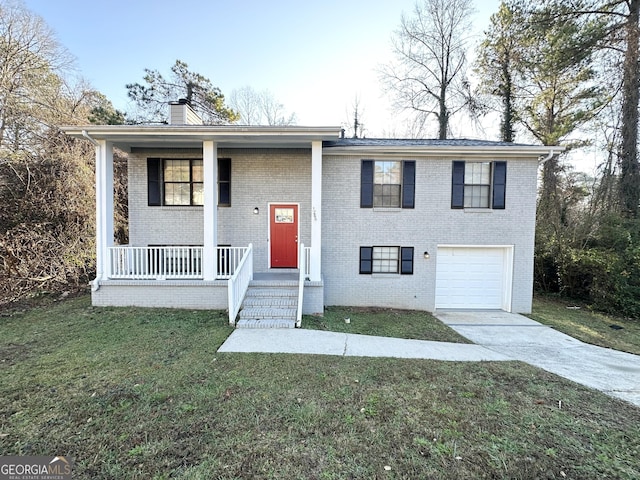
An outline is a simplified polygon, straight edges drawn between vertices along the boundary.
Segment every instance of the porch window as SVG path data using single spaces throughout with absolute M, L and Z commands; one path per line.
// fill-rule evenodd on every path
M 170 206 L 190 205 L 197 206 L 204 205 L 204 187 L 203 180 L 204 176 L 202 159 L 170 159 L 148 158 L 147 163 L 148 195 L 148 206 L 155 206 L 165 205 Z M 231 206 L 231 158 L 219 158 L 218 163 L 218 206 Z
M 361 208 L 387 207 L 392 208 L 414 208 L 415 186 L 415 161 L 395 161 L 363 160 L 361 170 Z
M 164 205 L 203 205 L 203 160 L 165 159 L 163 164 L 164 194 Z
M 383 274 L 387 273 L 396 274 L 413 274 L 413 257 L 414 247 L 382 246 L 375 246 L 373 247 L 360 247 L 360 261 L 359 274 L 373 274 L 378 273 Z
M 469 208 L 482 208 L 505 209 L 506 179 L 506 162 L 474 162 L 454 161 L 452 167 L 452 208 L 456 209 Z

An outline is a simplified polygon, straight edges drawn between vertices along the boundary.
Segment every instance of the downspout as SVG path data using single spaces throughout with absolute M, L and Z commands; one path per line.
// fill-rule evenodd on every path
M 95 139 L 90 136 L 86 130 L 82 130 L 82 136 L 88 139 L 94 146 L 98 147 L 99 145 L 99 144 Z
M 101 272 L 96 272 L 96 277 L 92 283 L 91 289 L 92 293 L 98 291 L 100 287 L 100 283 L 99 282 L 102 276 Z M 82 136 L 89 140 L 96 148 L 100 148 L 100 144 L 93 138 L 92 138 L 86 130 L 82 130 Z M 97 182 L 96 184 L 96 188 L 98 188 Z
M 555 154 L 555 152 L 553 148 L 552 148 L 547 156 L 541 160 L 540 164 L 542 165 L 548 161 L 548 160 L 552 159 Z

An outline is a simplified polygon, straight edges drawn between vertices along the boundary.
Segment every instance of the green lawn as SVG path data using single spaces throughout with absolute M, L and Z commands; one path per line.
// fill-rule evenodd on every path
M 529 317 L 587 343 L 631 353 L 640 354 L 640 319 L 625 319 L 591 311 L 587 307 L 566 301 L 557 300 L 552 298 L 538 296 L 534 300 L 533 312 Z
M 75 477 L 85 479 L 284 479 L 617 478 L 640 479 L 640 409 L 518 362 L 463 363 L 414 360 L 256 354 L 218 354 L 216 350 L 230 332 L 224 313 L 177 310 L 90 307 L 88 296 L 0 316 L 0 451 L 2 455 L 64 455 L 76 458 Z M 335 311 L 336 316 L 354 313 Z
M 445 325 L 427 312 L 377 308 L 333 307 L 327 307 L 323 317 L 315 316 L 303 316 L 302 328 L 324 330 L 349 333 L 413 339 L 460 343 L 472 343 Z

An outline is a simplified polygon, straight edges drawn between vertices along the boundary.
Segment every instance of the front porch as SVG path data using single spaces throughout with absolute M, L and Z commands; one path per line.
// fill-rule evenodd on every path
M 324 291 L 323 280 L 310 280 L 311 249 L 300 244 L 299 269 L 275 269 L 265 272 L 254 272 L 253 255 L 253 245 L 247 247 L 216 247 L 216 274 L 214 280 L 205 280 L 202 266 L 204 262 L 202 246 L 135 247 L 122 245 L 109 247 L 109 261 L 103 279 L 94 281 L 92 292 L 92 303 L 97 306 L 134 306 L 197 309 L 223 309 L 228 311 L 230 324 L 235 326 L 239 314 L 238 326 L 262 328 L 289 326 L 300 327 L 302 314 L 322 314 L 324 302 Z M 293 297 L 286 309 L 280 307 L 281 300 L 275 300 L 275 305 L 270 305 L 264 294 L 257 310 L 255 301 L 243 304 L 249 287 L 271 290 L 270 296 L 278 297 L 278 290 L 288 290 Z M 296 307 L 292 317 L 290 310 L 291 306 Z M 286 313 L 286 318 L 280 318 Z
M 198 309 L 227 309 L 233 325 L 255 271 L 276 273 L 283 268 L 294 267 L 298 276 L 297 326 L 302 313 L 322 313 L 324 304 L 322 266 L 322 181 L 323 141 L 337 138 L 340 129 L 336 127 L 286 127 L 206 125 L 176 119 L 190 116 L 172 116 L 169 125 L 136 125 L 64 127 L 66 134 L 93 142 L 96 153 L 96 277 L 93 282 L 92 303 L 103 306 L 141 306 Z M 114 147 L 128 152 L 128 212 L 130 245 L 114 245 Z M 189 110 L 188 104 L 176 103 L 171 109 Z

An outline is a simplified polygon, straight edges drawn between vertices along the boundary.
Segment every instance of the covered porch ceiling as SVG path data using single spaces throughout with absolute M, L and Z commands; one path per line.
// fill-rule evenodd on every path
M 219 148 L 309 148 L 314 141 L 337 140 L 341 132 L 340 127 L 314 127 L 292 126 L 281 127 L 267 126 L 237 126 L 233 125 L 217 126 L 189 125 L 157 125 L 153 126 L 123 125 L 92 125 L 88 126 L 64 126 L 60 129 L 70 136 L 80 139 L 88 139 L 108 141 L 121 150 L 130 151 L 135 148 L 202 148 L 202 141 L 214 141 Z

